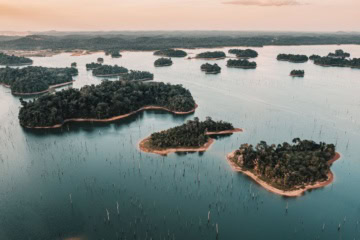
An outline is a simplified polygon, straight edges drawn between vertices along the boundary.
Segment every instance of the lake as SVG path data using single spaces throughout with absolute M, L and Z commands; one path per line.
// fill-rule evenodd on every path
M 0 239 L 178 239 L 216 239 L 216 224 L 219 231 L 218 239 L 245 239 L 249 240 L 268 239 L 360 239 L 360 156 L 360 69 L 315 66 L 311 61 L 299 64 L 277 61 L 276 56 L 281 53 L 326 55 L 340 48 L 360 58 L 360 46 L 344 45 L 340 46 L 269 46 L 258 49 L 257 70 L 226 68 L 226 60 L 209 61 L 193 59 L 173 58 L 174 64 L 169 67 L 155 68 L 152 63 L 158 58 L 150 52 L 122 52 L 122 58 L 113 59 L 101 53 L 81 56 L 70 56 L 69 52 L 50 57 L 33 57 L 34 65 L 52 67 L 69 67 L 72 62 L 77 62 L 79 73 L 73 86 L 77 88 L 89 84 L 100 84 L 101 78 L 94 77 L 85 67 L 85 63 L 96 62 L 97 57 L 104 57 L 104 64 L 116 64 L 135 70 L 145 70 L 155 74 L 154 80 L 182 85 L 190 90 L 198 106 L 194 114 L 181 116 L 159 111 L 147 111 L 110 124 L 73 123 L 67 124 L 61 129 L 43 130 L 26 130 L 20 127 L 18 120 L 19 98 L 12 96 L 9 89 L 0 86 Z M 242 174 L 233 172 L 225 158 L 226 154 L 236 149 L 243 143 L 255 144 L 262 140 L 272 143 L 290 142 L 296 137 L 336 144 L 337 150 L 343 157 L 332 166 L 335 177 L 334 183 L 324 188 L 307 192 L 304 196 L 296 198 L 285 198 L 267 191 Z M 140 152 L 138 148 L 138 142 L 152 133 L 182 124 L 187 120 L 198 116 L 203 121 L 207 115 L 216 120 L 230 121 L 236 127 L 244 128 L 244 132 L 217 139 L 210 149 L 203 153 L 181 154 L 171 154 L 166 157 Z M 200 65 L 206 62 L 215 62 L 223 68 L 219 75 L 207 75 L 200 71 Z M 288 75 L 292 69 L 305 69 L 305 78 L 293 78 Z M 192 56 L 207 49 L 185 50 Z M 219 50 L 227 52 L 229 47 L 210 50 Z

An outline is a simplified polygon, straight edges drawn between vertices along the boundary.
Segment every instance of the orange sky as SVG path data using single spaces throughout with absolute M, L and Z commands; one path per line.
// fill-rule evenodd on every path
M 360 0 L 355 0 L 0 0 L 0 31 L 22 31 L 31 30 L 35 31 L 52 30 L 75 30 L 198 30 L 241 30 L 320 31 L 360 31 Z

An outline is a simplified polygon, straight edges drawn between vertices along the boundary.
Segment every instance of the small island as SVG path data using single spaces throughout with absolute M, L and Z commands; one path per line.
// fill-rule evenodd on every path
M 208 51 L 206 52 L 200 53 L 195 56 L 195 58 L 200 59 L 206 59 L 210 60 L 211 59 L 215 60 L 222 59 L 226 58 L 226 54 L 225 53 L 221 51 L 217 51 L 211 52 L 212 51 Z
M 98 68 L 102 66 L 102 64 L 101 63 L 97 63 L 91 62 L 93 63 L 86 64 L 86 68 L 89 72 L 89 70 L 93 70 Z
M 258 52 L 254 50 L 250 49 L 243 50 L 239 49 L 231 49 L 227 52 L 234 55 L 235 53 L 236 57 L 241 58 L 256 58 L 258 56 Z
M 20 57 L 13 55 L 8 55 L 0 52 L 0 65 L 10 66 L 14 66 L 31 65 L 33 62 L 34 61 L 29 58 L 24 57 Z
M 104 59 L 100 57 L 98 58 L 97 59 L 97 63 L 98 63 L 102 64 L 104 61 Z
M 242 129 L 234 128 L 231 123 L 220 121 L 214 121 L 208 116 L 206 120 L 201 122 L 196 116 L 193 120 L 188 120 L 185 124 L 159 132 L 151 134 L 151 136 L 142 140 L 139 144 L 140 151 L 164 155 L 174 152 L 202 152 L 208 149 L 215 140 L 209 137 L 211 135 L 230 135 L 233 133 L 242 131 Z
M 251 62 L 246 59 L 229 59 L 227 62 L 227 67 L 234 68 L 251 69 L 255 69 L 257 66 L 256 62 Z
M 166 49 L 164 50 L 159 50 L 154 52 L 154 55 L 168 57 L 186 57 L 187 55 L 187 53 L 186 52 L 182 50 L 172 49 Z
M 102 66 L 95 68 L 97 69 L 93 69 L 92 74 L 97 77 L 117 77 L 123 74 L 129 73 L 127 68 L 116 65 L 113 66 L 109 65 L 100 65 Z
M 212 65 L 213 64 L 206 63 L 204 64 L 202 64 L 200 68 L 201 68 L 201 71 L 203 71 L 207 74 L 217 74 L 221 72 L 221 67 L 216 64 L 216 63 Z
M 12 94 L 21 96 L 34 95 L 42 94 L 48 92 L 52 89 L 72 84 L 74 80 L 72 77 L 78 75 L 78 70 L 75 68 L 56 68 L 36 67 L 30 66 L 23 68 L 12 68 L 8 67 L 4 68 L 0 68 L 0 84 L 11 89 Z
M 75 62 L 71 63 L 71 67 L 74 68 L 78 67 L 77 66 L 77 64 L 78 63 Z
M 154 63 L 155 67 L 160 67 L 171 66 L 173 63 L 171 59 L 172 58 L 161 58 L 157 59 Z
M 19 117 L 20 125 L 26 128 L 42 129 L 43 128 L 60 128 L 64 124 L 68 122 L 110 122 L 125 118 L 144 110 L 161 110 L 170 112 L 174 114 L 189 114 L 194 112 L 197 106 L 189 90 L 186 89 L 180 85 L 173 85 L 160 82 L 155 82 L 145 83 L 137 81 L 113 81 L 105 80 L 97 85 L 88 85 L 81 88 L 81 90 L 72 88 L 56 92 L 53 94 L 45 95 L 27 102 L 21 99 L 22 106 L 19 113 Z
M 321 57 L 314 60 L 314 64 L 321 66 L 328 67 L 345 67 L 356 68 L 360 68 L 360 58 L 356 58 L 350 59 L 343 58 L 325 57 Z
M 336 50 L 335 53 L 330 53 L 329 52 L 328 57 L 337 58 L 348 58 L 350 57 L 350 53 L 344 52 L 343 50 L 339 49 L 340 50 Z
M 130 70 L 130 72 L 125 74 L 120 77 L 120 80 L 127 81 L 144 81 L 153 80 L 154 76 L 155 75 L 147 71 L 136 71 Z
M 112 51 L 111 53 L 111 57 L 114 58 L 118 58 L 122 57 L 122 56 L 119 51 Z
M 286 142 L 276 145 L 275 144 L 269 145 L 262 140 L 254 149 L 252 145 L 246 144 L 242 144 L 239 149 L 227 155 L 227 158 L 233 169 L 243 173 L 251 178 L 263 187 L 274 193 L 289 197 L 295 197 L 300 196 L 306 191 L 311 189 L 324 187 L 332 182 L 334 178 L 333 174 L 330 170 L 332 163 L 339 159 L 340 155 L 335 152 L 335 145 L 321 142 L 319 144 L 309 140 L 303 140 L 295 138 L 292 145 Z
M 295 77 L 304 77 L 305 73 L 305 71 L 303 70 L 293 70 L 290 72 L 290 76 Z
M 277 56 L 277 60 L 280 61 L 286 61 L 294 63 L 304 63 L 308 61 L 308 57 L 305 55 L 301 55 L 285 54 L 280 54 Z

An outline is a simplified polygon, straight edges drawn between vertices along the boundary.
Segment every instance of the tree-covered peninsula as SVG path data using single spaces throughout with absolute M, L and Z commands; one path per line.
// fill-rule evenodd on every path
M 330 53 L 329 52 L 328 57 L 339 58 L 346 58 L 350 57 L 350 53 L 344 52 L 343 50 L 339 49 L 340 50 L 336 50 L 335 53 Z
M 258 52 L 254 50 L 250 49 L 244 49 L 246 50 L 238 49 L 231 49 L 227 52 L 234 55 L 235 53 L 236 57 L 241 58 L 256 58 L 258 56 Z
M 305 73 L 305 71 L 303 70 L 293 70 L 290 72 L 290 76 L 297 77 L 304 77 Z
M 216 64 L 217 63 L 213 64 L 205 63 L 206 64 L 202 64 L 200 68 L 202 72 L 203 71 L 207 74 L 217 74 L 221 72 L 221 67 Z
M 98 68 L 102 66 L 102 64 L 101 63 L 97 63 L 91 62 L 93 63 L 86 64 L 86 68 L 89 72 L 89 70 L 93 70 Z
M 277 56 L 277 60 L 282 61 L 288 61 L 294 63 L 303 63 L 308 61 L 308 57 L 306 55 L 302 55 L 286 54 L 280 54 Z
M 156 60 L 155 59 L 154 65 L 157 67 L 171 66 L 173 63 L 171 59 L 172 58 L 160 58 Z
M 227 62 L 227 67 L 234 68 L 252 69 L 255 69 L 257 66 L 256 62 L 251 62 L 246 59 L 229 59 Z
M 153 80 L 154 76 L 155 75 L 147 71 L 136 71 L 130 70 L 130 72 L 125 74 L 120 77 L 120 80 L 129 81 L 140 81 Z
M 154 55 L 168 57 L 183 57 L 187 56 L 187 53 L 186 52 L 182 50 L 172 49 L 166 49 L 164 50 L 159 50 L 154 52 Z
M 128 73 L 128 69 L 127 68 L 116 65 L 113 66 L 109 65 L 102 65 L 98 67 L 94 69 L 93 69 L 92 73 L 94 76 L 101 77 L 113 77 L 120 76 L 120 75 Z
M 104 80 L 101 84 L 97 85 L 84 86 L 80 90 L 71 88 L 40 97 L 34 100 L 28 102 L 21 100 L 22 106 L 19 113 L 19 119 L 21 126 L 28 128 L 54 128 L 61 127 L 64 123 L 73 121 L 108 122 L 123 118 L 142 110 L 149 109 L 160 109 L 172 112 L 176 114 L 187 114 L 195 111 L 196 105 L 190 91 L 179 85 L 173 85 L 153 82 L 147 83 L 128 81 L 112 81 Z
M 343 58 L 325 57 L 321 57 L 314 60 L 314 64 L 327 67 L 345 67 L 356 68 L 360 68 L 360 58 L 356 58 L 350 59 Z
M 226 57 L 226 54 L 224 52 L 220 51 L 216 51 L 210 52 L 212 51 L 208 51 L 206 52 L 205 52 L 197 54 L 195 58 L 204 59 L 222 59 Z
M 32 65 L 31 64 L 34 62 L 29 58 L 24 57 L 20 57 L 13 55 L 8 55 L 0 52 L 0 65 L 11 66 Z
M 323 142 L 317 143 L 313 141 L 295 138 L 292 144 L 285 142 L 276 146 L 275 144 L 269 145 L 266 142 L 262 141 L 254 147 L 248 144 L 242 144 L 239 149 L 233 152 L 227 156 L 229 161 L 235 169 L 244 173 L 252 178 L 267 189 L 273 192 L 287 196 L 298 196 L 308 189 L 325 186 L 331 182 L 333 176 L 330 170 L 331 164 L 340 157 L 335 151 L 335 146 L 332 144 L 327 144 Z
M 4 68 L 0 68 L 0 84 L 4 85 L 11 88 L 12 93 L 15 95 L 30 95 L 43 93 L 48 91 L 52 88 L 59 87 L 70 84 L 74 81 L 72 77 L 78 74 L 78 70 L 75 68 L 54 68 L 38 67 L 30 66 L 23 68 L 12 68 L 8 67 Z
M 166 154 L 171 152 L 184 151 L 204 151 L 210 146 L 213 141 L 208 135 L 217 135 L 224 134 L 229 135 L 233 133 L 243 131 L 240 129 L 235 129 L 231 123 L 220 121 L 214 121 L 208 116 L 205 121 L 199 121 L 198 117 L 193 120 L 189 120 L 185 123 L 179 126 L 168 129 L 160 132 L 154 133 L 149 137 L 140 142 L 140 149 L 146 152 L 151 152 L 161 154 Z

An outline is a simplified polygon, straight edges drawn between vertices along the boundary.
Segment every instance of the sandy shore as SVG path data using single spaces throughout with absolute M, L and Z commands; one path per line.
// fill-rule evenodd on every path
M 194 109 L 191 110 L 187 112 L 184 112 L 172 111 L 164 107 L 154 106 L 149 106 L 143 107 L 138 110 L 131 112 L 127 114 L 117 116 L 110 118 L 105 119 L 87 118 L 81 118 L 67 119 L 62 122 L 64 123 L 57 124 L 52 126 L 48 126 L 32 127 L 24 126 L 25 128 L 32 129 L 51 129 L 58 128 L 62 127 L 65 123 L 70 122 L 110 122 L 125 118 L 144 110 L 162 110 L 170 112 L 178 115 L 182 115 L 189 114 L 195 112 L 195 111 L 198 106 L 197 104 L 196 104 Z
M 73 84 L 73 82 L 76 82 L 74 81 L 70 81 L 72 82 L 67 82 L 59 84 L 54 85 L 50 85 L 48 89 L 43 91 L 30 93 L 26 93 L 12 92 L 13 95 L 18 96 L 29 96 L 43 94 L 48 92 L 56 88 L 57 88 Z
M 180 152 L 203 152 L 209 149 L 210 147 L 215 141 L 214 139 L 210 138 L 209 139 L 207 143 L 200 147 L 182 147 L 174 148 L 160 149 L 162 150 L 157 149 L 153 149 L 148 146 L 148 143 L 150 139 L 150 136 L 140 141 L 138 145 L 140 150 L 144 152 L 158 154 L 163 156 L 171 153 Z M 242 132 L 243 130 L 239 128 L 234 128 L 236 129 L 223 131 L 215 132 L 207 132 L 206 135 L 224 135 L 233 133 L 238 132 Z
M 308 185 L 303 188 L 298 188 L 294 190 L 285 191 L 272 186 L 268 183 L 258 177 L 258 176 L 251 172 L 243 169 L 232 161 L 231 159 L 234 155 L 234 152 L 229 153 L 226 157 L 233 170 L 237 172 L 240 172 L 248 176 L 257 183 L 263 187 L 267 190 L 273 193 L 287 197 L 297 197 L 301 196 L 307 191 L 311 189 L 321 188 L 326 186 L 330 184 L 334 181 L 334 174 L 330 171 L 329 171 L 327 180 L 322 182 L 317 182 L 314 184 Z M 341 157 L 339 153 L 336 153 L 333 159 L 329 160 L 327 164 L 331 165 Z

